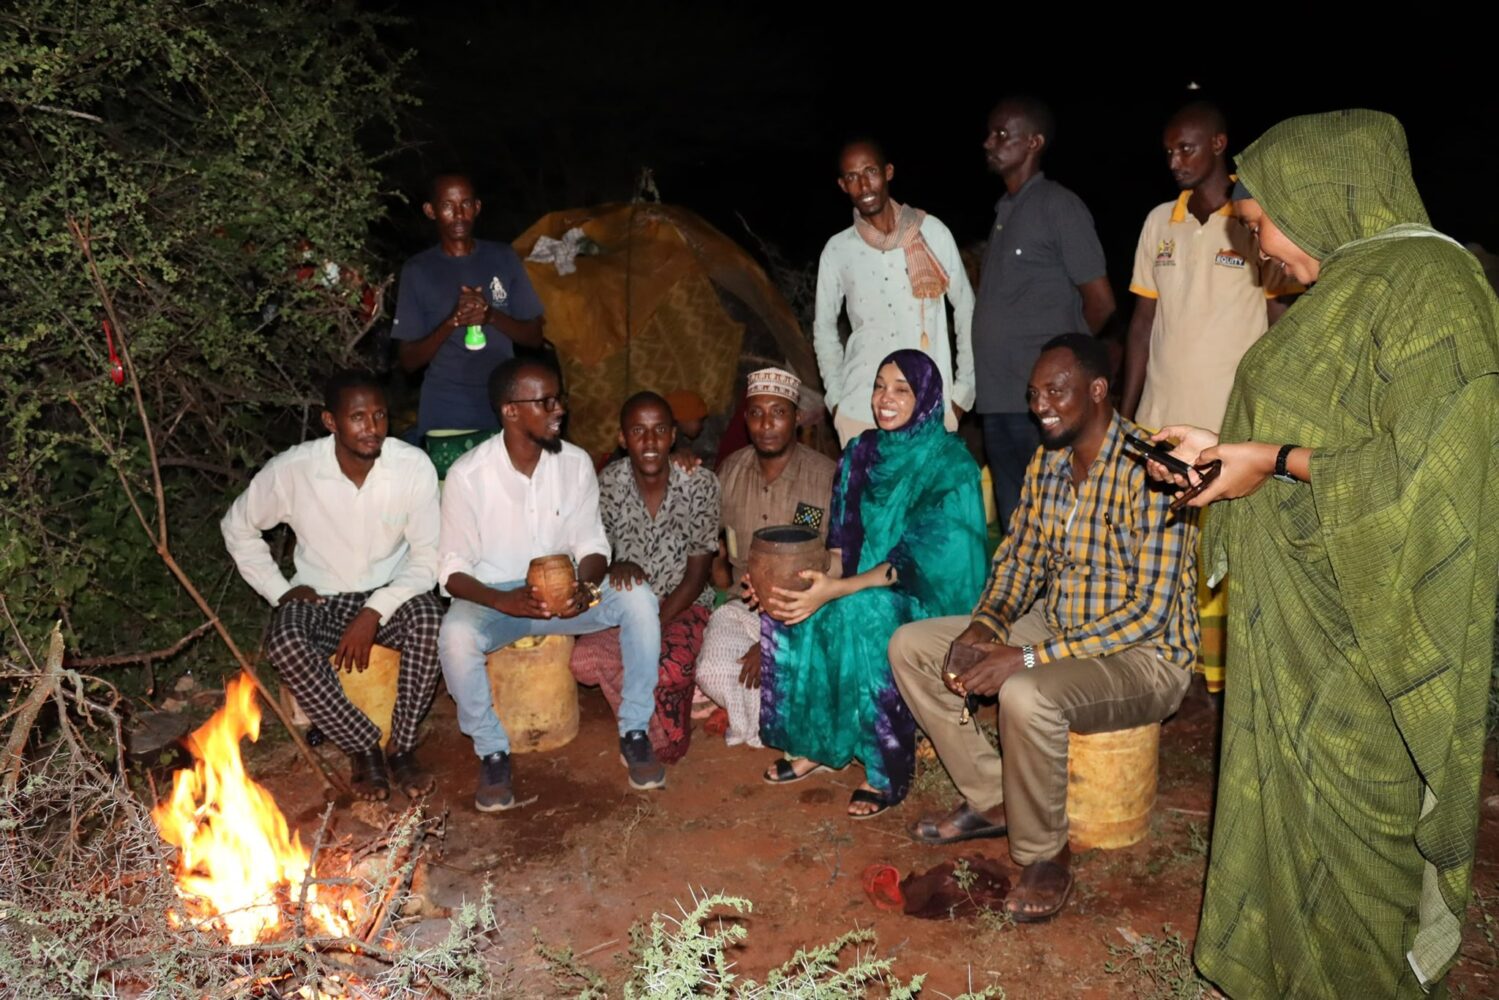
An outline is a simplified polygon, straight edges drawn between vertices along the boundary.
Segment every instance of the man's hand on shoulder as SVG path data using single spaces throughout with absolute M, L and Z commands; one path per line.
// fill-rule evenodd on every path
M 354 618 L 345 629 L 334 655 L 334 663 L 340 669 L 347 671 L 363 671 L 368 667 L 369 655 L 380 625 L 380 613 L 366 606 Z

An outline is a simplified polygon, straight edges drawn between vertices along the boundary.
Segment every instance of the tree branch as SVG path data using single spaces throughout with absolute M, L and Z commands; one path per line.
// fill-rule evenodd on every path
M 105 667 L 138 663 L 148 663 L 173 656 L 214 627 L 214 622 L 210 620 L 202 623 L 170 647 L 147 652 L 69 659 L 67 666 L 74 669 L 83 668 Z
M 124 327 L 119 321 L 113 298 L 94 261 L 87 231 L 70 215 L 67 223 L 85 258 L 93 287 L 112 323 L 145 438 L 158 510 L 158 530 L 153 532 L 137 500 L 119 461 L 115 462 L 116 470 L 129 501 L 159 557 L 202 612 L 288 733 L 294 744 L 324 785 L 325 790 L 332 789 L 335 793 L 348 794 L 350 789 L 342 777 L 330 774 L 314 754 L 304 737 L 287 716 L 278 699 L 273 697 L 218 615 L 177 561 L 169 547 L 165 498 L 161 475 L 160 457 L 155 446 L 150 417 L 145 405 L 139 377 L 128 349 Z M 113 450 L 99 429 L 89 418 L 77 400 L 72 400 L 103 447 L 113 456 Z

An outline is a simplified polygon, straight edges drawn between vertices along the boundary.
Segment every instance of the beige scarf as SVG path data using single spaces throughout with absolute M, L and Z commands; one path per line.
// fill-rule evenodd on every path
M 890 233 L 886 234 L 864 219 L 856 209 L 853 213 L 855 229 L 867 245 L 883 253 L 902 248 L 913 296 L 921 301 L 921 328 L 920 346 L 923 351 L 930 351 L 930 342 L 925 321 L 926 299 L 941 299 L 948 287 L 949 279 L 945 270 L 935 257 L 919 230 L 926 216 L 924 211 L 899 204 L 892 200 L 888 203 L 896 211 L 896 225 Z

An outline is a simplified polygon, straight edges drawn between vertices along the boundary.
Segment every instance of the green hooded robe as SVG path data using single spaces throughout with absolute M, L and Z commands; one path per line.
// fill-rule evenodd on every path
M 1270 480 L 1250 496 L 1218 505 L 1206 526 L 1205 557 L 1214 579 L 1230 570 L 1229 631 L 1235 664 L 1227 688 L 1212 853 L 1196 953 L 1199 968 L 1232 997 L 1405 997 L 1437 985 L 1455 960 L 1473 865 L 1499 557 L 1499 305 L 1472 255 L 1432 230 L 1411 176 L 1403 128 L 1388 114 L 1358 110 L 1292 118 L 1272 128 L 1237 158 L 1238 177 L 1277 228 L 1320 263 L 1319 280 L 1240 361 L 1221 440 L 1295 443 L 1313 448 L 1310 484 Z

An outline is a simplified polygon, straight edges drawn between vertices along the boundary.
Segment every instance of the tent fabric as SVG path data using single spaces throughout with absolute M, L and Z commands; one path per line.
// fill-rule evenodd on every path
M 731 410 L 746 327 L 724 305 L 727 296 L 745 307 L 734 312 L 763 326 L 803 382 L 819 385 L 815 360 L 793 311 L 748 253 L 697 215 L 682 207 L 651 203 L 613 204 L 547 213 L 511 244 L 524 259 L 542 236 L 557 238 L 578 226 L 602 252 L 577 256 L 575 273 L 561 275 L 552 263 L 527 260 L 527 273 L 546 310 L 545 334 L 557 349 L 570 399 L 569 437 L 596 456 L 615 447 L 618 408 L 634 391 L 694 389 L 713 413 Z

